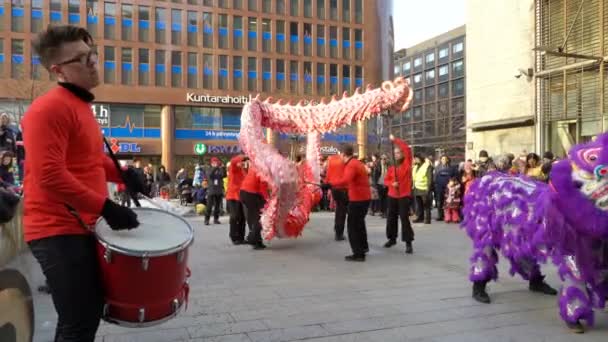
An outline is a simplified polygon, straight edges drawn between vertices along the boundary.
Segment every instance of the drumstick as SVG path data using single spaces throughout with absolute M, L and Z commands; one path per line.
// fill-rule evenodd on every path
M 127 192 L 130 196 L 137 207 L 141 207 L 141 205 L 138 200 L 137 198 L 137 194 L 130 189 L 129 188 L 127 184 L 126 177 L 113 151 L 112 150 L 111 146 L 107 140 L 104 135 L 103 139 L 106 146 L 108 150 L 110 158 L 111 158 L 123 182 L 127 188 Z

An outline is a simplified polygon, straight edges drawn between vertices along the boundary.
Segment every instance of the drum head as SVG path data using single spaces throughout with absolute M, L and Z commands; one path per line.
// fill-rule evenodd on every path
M 27 281 L 20 272 L 10 269 L 0 271 L 0 342 L 31 342 L 34 335 L 34 312 L 32 295 Z
M 95 231 L 100 242 L 110 249 L 127 255 L 138 256 L 147 256 L 151 257 L 171 254 L 182 250 L 191 244 L 193 240 L 193 230 L 190 224 L 183 218 L 168 212 L 152 208 L 133 208 L 138 217 L 140 224 L 138 228 L 131 230 L 114 231 L 108 225 L 103 218 L 99 219 L 96 225 Z

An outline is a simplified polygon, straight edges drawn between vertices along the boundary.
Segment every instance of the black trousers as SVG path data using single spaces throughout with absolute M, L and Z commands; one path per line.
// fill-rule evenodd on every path
M 347 213 L 348 200 L 347 191 L 344 189 L 332 189 L 332 196 L 336 204 L 334 226 L 335 234 L 338 238 L 344 235 L 344 230 Z
M 424 221 L 430 222 L 431 218 L 431 213 L 432 199 L 430 191 L 428 194 L 420 196 L 415 196 L 416 204 L 416 220 L 419 221 L 426 220 Z
M 262 227 L 260 222 L 261 210 L 264 206 L 266 202 L 264 198 L 260 194 L 252 193 L 246 191 L 240 190 L 240 198 L 245 210 L 246 220 L 249 227 L 249 234 L 247 239 L 250 243 L 255 244 L 259 244 L 263 243 L 261 233 Z
M 58 315 L 58 321 L 56 329 L 55 342 L 75 341 L 82 342 L 94 341 L 103 311 L 104 298 L 100 275 L 100 271 L 96 254 L 96 239 L 91 235 L 64 235 L 31 241 L 29 245 L 33 254 L 40 264 L 49 286 L 53 302 Z
M 227 200 L 227 207 L 229 211 L 230 216 L 229 220 L 230 230 L 229 235 L 230 239 L 234 242 L 239 241 L 243 241 L 245 238 L 245 232 L 246 222 L 243 205 L 240 201 L 234 200 Z
M 405 197 L 397 199 L 396 198 L 388 197 L 388 207 L 386 231 L 387 238 L 390 240 L 396 240 L 398 233 L 398 218 L 401 218 L 402 233 L 401 238 L 403 242 L 410 242 L 414 240 L 414 233 L 409 218 L 411 201 L 411 197 Z
M 444 218 L 444 214 L 445 194 L 445 187 L 442 188 L 435 191 L 435 199 L 437 206 L 438 215 L 438 219 L 441 220 Z
M 379 211 L 383 214 L 387 214 L 387 199 L 388 189 L 386 186 L 378 184 L 377 188 L 379 199 L 378 198 L 379 204 Z
M 370 201 L 354 201 L 348 203 L 348 216 L 347 223 L 348 237 L 351 248 L 354 255 L 359 256 L 365 255 L 369 248 L 368 246 L 367 233 L 365 221 L 365 217 L 369 209 Z
M 216 194 L 212 195 L 208 195 L 207 198 L 208 205 L 207 208 L 205 215 L 205 220 L 207 223 L 210 219 L 211 214 L 213 213 L 214 219 L 214 220 L 218 220 L 219 218 L 220 211 L 220 207 L 222 200 L 222 195 L 220 194 Z

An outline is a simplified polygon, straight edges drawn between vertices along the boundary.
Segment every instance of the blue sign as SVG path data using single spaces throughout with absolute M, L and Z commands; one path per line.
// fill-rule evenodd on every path
M 141 148 L 138 143 L 128 142 L 120 142 L 116 139 L 112 138 L 111 140 L 110 138 L 110 147 L 113 153 L 139 153 L 141 152 Z M 104 150 L 107 154 L 108 150 L 107 147 L 104 143 Z

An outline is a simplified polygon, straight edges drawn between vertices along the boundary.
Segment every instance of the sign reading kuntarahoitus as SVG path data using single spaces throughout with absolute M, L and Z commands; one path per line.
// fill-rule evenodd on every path
M 222 104 L 243 105 L 248 103 L 253 99 L 252 95 L 244 96 L 228 96 L 230 95 L 222 96 L 218 96 L 206 94 L 204 96 L 203 94 L 187 93 L 186 96 L 186 101 L 192 103 L 203 103 Z

